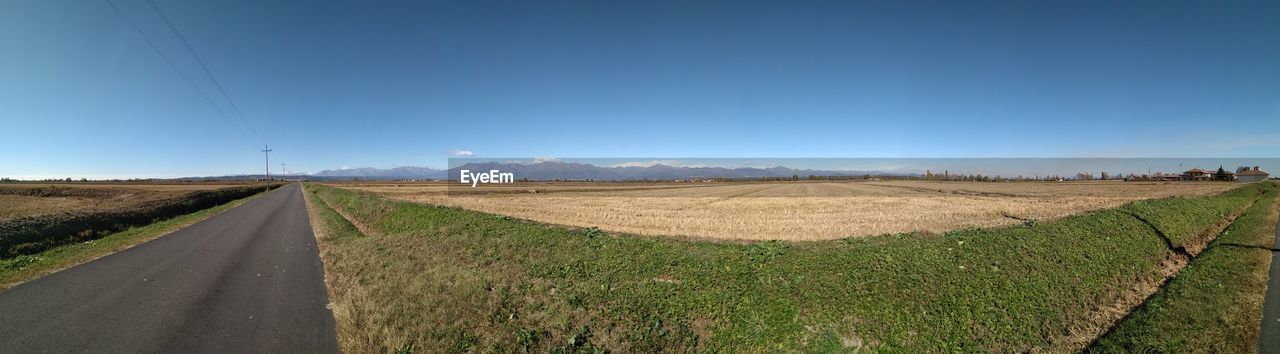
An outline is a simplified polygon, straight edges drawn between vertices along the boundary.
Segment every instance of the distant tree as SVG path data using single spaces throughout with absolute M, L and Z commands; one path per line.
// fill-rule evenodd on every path
M 1221 165 L 1214 175 L 1214 180 L 1225 181 L 1229 181 L 1233 179 L 1233 176 L 1229 175 L 1224 169 Z
M 65 179 L 66 182 L 71 182 L 72 180 L 72 178 L 68 177 L 66 178 Z
M 792 181 L 799 181 L 800 179 L 798 175 L 793 174 L 793 176 L 791 178 Z

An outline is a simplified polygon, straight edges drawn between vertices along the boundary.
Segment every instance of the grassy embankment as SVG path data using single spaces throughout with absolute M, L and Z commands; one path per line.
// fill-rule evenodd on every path
M 263 186 L 245 186 L 206 190 L 199 190 L 155 200 L 146 200 L 105 210 L 75 211 L 18 218 L 0 223 L 0 258 L 34 254 L 62 245 L 92 240 L 133 227 L 148 225 L 156 221 L 194 212 L 259 193 Z M 274 189 L 279 184 L 268 186 Z
M 1262 198 L 1239 217 L 1187 267 L 1146 303 L 1118 325 L 1111 333 L 1099 340 L 1091 350 L 1099 352 L 1254 352 L 1259 338 L 1263 296 L 1266 291 L 1271 254 L 1280 204 L 1276 203 L 1276 188 L 1270 188 Z
M 92 238 L 80 240 L 74 243 L 61 241 L 56 244 L 43 245 L 39 249 L 27 248 L 27 252 L 6 258 L 0 258 L 0 290 L 73 266 L 93 260 L 106 255 L 121 251 L 180 229 L 261 196 L 259 192 L 200 210 L 180 215 L 158 219 L 148 224 L 137 226 L 117 225 L 113 231 L 101 232 L 91 232 Z M 57 229 L 62 227 L 49 227 Z M 66 218 L 56 217 L 61 220 Z
M 1043 222 L 989 230 L 971 229 L 940 234 L 901 234 L 820 242 L 735 244 L 608 234 L 592 229 L 567 229 L 461 209 L 392 201 L 368 194 L 315 185 L 307 186 L 318 230 L 342 348 L 349 351 L 437 350 L 576 351 L 605 348 L 617 351 L 686 350 L 759 351 L 786 349 L 825 351 L 874 348 L 913 351 L 1077 351 L 1112 324 L 1108 309 L 1130 300 L 1134 283 L 1160 283 L 1169 260 L 1179 255 L 1151 225 L 1159 226 L 1169 239 L 1197 239 L 1218 220 L 1254 200 L 1262 189 L 1275 190 L 1275 186 L 1254 184 L 1213 197 L 1166 199 Z M 1164 208 L 1195 221 L 1185 224 L 1165 215 Z M 1132 216 L 1145 215 L 1152 225 Z

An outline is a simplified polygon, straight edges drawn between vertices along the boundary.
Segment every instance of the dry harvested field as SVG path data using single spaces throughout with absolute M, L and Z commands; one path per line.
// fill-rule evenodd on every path
M 1010 183 L 901 181 L 806 181 L 800 182 L 650 184 L 596 183 L 539 183 L 489 188 L 490 194 L 447 194 L 445 185 L 437 183 L 390 183 L 334 184 L 341 187 L 372 192 L 399 200 L 453 206 L 556 224 L 583 227 L 598 227 L 607 231 L 652 235 L 671 235 L 731 240 L 820 240 L 916 231 L 941 232 L 968 227 L 992 227 L 1034 220 L 1053 219 L 1072 214 L 1116 206 L 1132 201 L 1173 196 L 1200 196 L 1216 194 L 1240 185 L 1228 183 L 1148 182 L 1022 182 Z
M 77 211 L 90 211 L 111 209 L 134 205 L 148 201 L 159 200 L 197 190 L 209 190 L 239 185 L 224 183 L 188 183 L 176 184 L 142 183 L 16 183 L 14 184 L 0 184 L 0 222 L 23 217 Z

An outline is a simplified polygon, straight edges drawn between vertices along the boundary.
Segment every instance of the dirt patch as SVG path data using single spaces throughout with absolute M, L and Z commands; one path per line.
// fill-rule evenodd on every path
M 1001 211 L 1000 214 L 1001 216 L 1012 219 L 1022 222 L 1027 222 L 1034 221 L 1034 219 L 1022 217 L 1015 215 L 1012 214 L 1006 211 Z
M 1232 224 L 1242 215 L 1243 208 L 1231 214 L 1216 223 L 1198 237 L 1196 241 L 1185 245 L 1185 251 L 1193 257 L 1198 256 Z

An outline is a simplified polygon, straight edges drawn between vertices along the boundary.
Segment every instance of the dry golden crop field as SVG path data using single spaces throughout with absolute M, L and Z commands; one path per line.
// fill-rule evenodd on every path
M 1173 196 L 1196 196 L 1216 194 L 1240 185 L 1227 183 L 1153 182 L 1028 182 L 834 181 L 800 182 L 645 184 L 598 183 L 593 185 L 548 183 L 514 186 L 500 192 L 485 194 L 447 194 L 444 184 L 367 184 L 338 186 L 380 194 L 395 199 L 459 207 L 549 223 L 581 227 L 598 227 L 607 231 L 651 235 L 667 235 L 732 240 L 820 240 L 917 231 L 938 232 L 968 227 L 986 227 L 1057 218 L 1072 214 L 1116 206 L 1132 201 Z M 537 193 L 514 193 L 529 190 Z
M 196 190 L 218 189 L 237 185 L 225 183 L 193 183 L 171 184 L 149 183 L 18 183 L 0 185 L 0 222 L 23 217 L 77 211 L 87 211 L 109 209 L 133 205 L 151 200 L 157 200 Z

